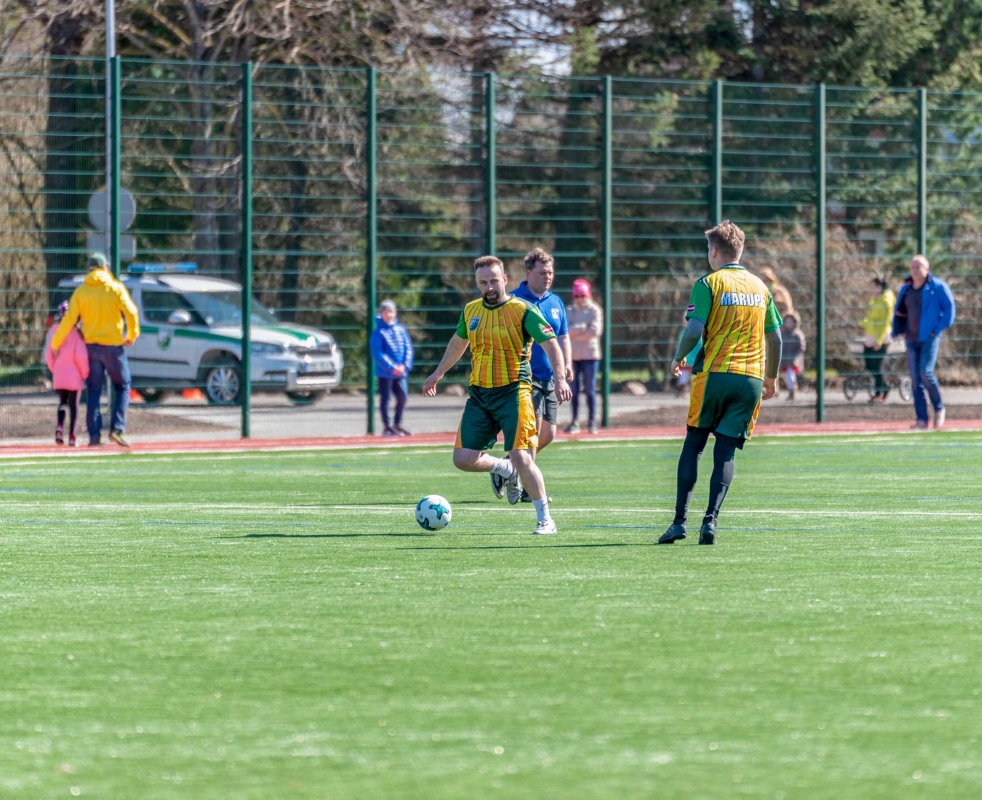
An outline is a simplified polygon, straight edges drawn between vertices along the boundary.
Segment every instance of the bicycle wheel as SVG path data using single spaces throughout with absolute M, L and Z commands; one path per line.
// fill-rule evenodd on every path
M 843 394 L 848 401 L 852 401 L 855 397 L 860 388 L 857 380 L 855 376 L 851 376 L 845 379 L 843 386 Z
M 912 383 L 910 377 L 903 377 L 898 380 L 899 386 L 899 393 L 902 399 L 906 401 L 910 401 L 912 396 Z

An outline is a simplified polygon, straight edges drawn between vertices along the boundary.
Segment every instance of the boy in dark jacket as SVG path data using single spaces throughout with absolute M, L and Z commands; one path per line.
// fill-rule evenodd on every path
M 926 257 L 920 254 L 911 259 L 910 276 L 905 282 L 898 295 L 893 318 L 892 336 L 905 337 L 916 419 L 913 429 L 927 429 L 929 420 L 926 392 L 934 410 L 934 427 L 939 430 L 945 423 L 945 411 L 934 369 L 943 332 L 952 326 L 956 313 L 954 297 L 947 284 L 930 273 L 930 266 Z
M 370 344 L 380 396 L 380 410 L 384 428 L 382 436 L 407 436 L 411 433 L 401 425 L 408 394 L 408 375 L 412 368 L 414 355 L 412 342 L 406 327 L 398 322 L 396 304 L 389 300 L 381 302 Z M 393 395 L 396 401 L 394 417 L 390 418 L 389 411 L 390 399 Z

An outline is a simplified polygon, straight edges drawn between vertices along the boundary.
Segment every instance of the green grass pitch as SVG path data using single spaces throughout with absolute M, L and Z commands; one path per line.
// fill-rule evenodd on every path
M 679 441 L 555 445 L 541 455 L 560 536 L 533 537 L 534 511 L 494 500 L 487 477 L 455 473 L 444 447 L 356 451 L 5 460 L 0 473 L 0 798 L 217 798 L 713 797 L 826 798 L 981 797 L 982 793 L 982 435 L 943 433 L 918 436 L 763 438 L 741 453 L 714 547 L 652 545 L 669 522 Z M 415 501 L 428 492 L 443 494 L 453 503 L 453 523 L 439 534 L 424 534 L 412 520 Z M 695 504 L 704 502 L 712 455 L 707 452 Z

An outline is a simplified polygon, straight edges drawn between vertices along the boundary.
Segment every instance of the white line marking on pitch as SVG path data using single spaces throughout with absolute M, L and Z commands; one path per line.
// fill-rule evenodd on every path
M 162 504 L 106 503 L 96 504 L 72 502 L 67 503 L 4 502 L 4 508 L 32 508 L 48 512 L 60 509 L 75 513 L 82 507 L 88 510 L 96 509 L 117 511 L 218 510 L 249 512 L 268 514 L 272 512 L 289 513 L 313 513 L 333 510 L 360 513 L 387 513 L 406 514 L 413 510 L 413 504 L 399 505 L 304 505 L 300 506 L 225 504 Z M 898 510 L 894 511 L 834 508 L 813 510 L 781 509 L 727 509 L 724 514 L 758 514 L 823 516 L 844 515 L 875 517 L 935 517 L 940 513 L 936 510 Z M 532 509 L 507 507 L 472 508 L 461 503 L 456 510 L 460 513 L 530 513 Z M 674 513 L 674 508 L 606 508 L 601 510 L 606 514 L 657 514 Z M 590 507 L 583 508 L 577 507 L 567 508 L 553 504 L 552 509 L 561 514 L 570 513 L 600 513 L 601 509 Z M 946 511 L 942 513 L 948 517 L 982 518 L 982 512 Z

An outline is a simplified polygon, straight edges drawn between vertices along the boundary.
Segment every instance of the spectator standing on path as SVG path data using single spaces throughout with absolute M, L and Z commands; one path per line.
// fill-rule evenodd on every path
M 874 379 L 876 391 L 870 403 L 885 402 L 890 390 L 889 385 L 883 375 L 883 359 L 887 353 L 890 338 L 892 317 L 896 299 L 893 291 L 889 289 L 886 278 L 878 276 L 870 281 L 870 298 L 866 314 L 860 325 L 864 333 L 864 357 L 866 369 Z
M 107 373 L 115 390 L 110 439 L 123 447 L 131 446 L 125 432 L 131 381 L 127 357 L 124 348 L 132 345 L 140 335 L 137 309 L 124 285 L 109 272 L 106 257 L 96 252 L 88 260 L 88 273 L 83 284 L 73 292 L 68 309 L 54 333 L 51 343 L 52 350 L 57 354 L 73 328 L 81 321 L 82 336 L 86 344 L 90 367 L 87 383 L 87 425 L 91 446 L 100 446 L 102 423 L 100 400 L 104 378 Z
M 372 334 L 370 344 L 379 389 L 381 417 L 384 425 L 383 436 L 410 436 L 410 432 L 403 427 L 402 420 L 408 396 L 408 376 L 413 366 L 414 352 L 411 338 L 405 326 L 398 321 L 396 304 L 390 300 L 385 300 L 380 305 L 375 328 Z M 389 407 L 391 397 L 395 397 L 395 408 L 394 417 L 390 418 Z
M 767 267 L 760 270 L 760 275 L 767 283 L 775 304 L 782 318 L 786 318 L 790 314 L 795 313 L 792 296 L 787 287 L 780 282 L 775 273 L 771 268 Z
M 790 312 L 784 319 L 782 327 L 782 354 L 780 368 L 781 374 L 789 393 L 787 399 L 793 403 L 795 399 L 798 377 L 804 369 L 804 355 L 806 348 L 806 338 L 800 327 L 798 317 L 795 312 Z
M 603 311 L 592 298 L 592 286 L 586 279 L 577 279 L 572 284 L 573 305 L 567 307 L 567 313 L 573 368 L 572 423 L 565 429 L 569 433 L 579 433 L 578 417 L 580 392 L 585 394 L 588 413 L 588 429 L 590 433 L 597 433 L 596 412 L 596 383 L 601 354 L 600 338 L 603 333 Z
M 903 335 L 906 339 L 908 360 L 916 418 L 913 429 L 927 429 L 929 420 L 925 390 L 934 409 L 934 425 L 936 429 L 943 427 L 945 420 L 945 409 L 934 370 L 942 334 L 953 324 L 956 312 L 955 303 L 951 290 L 945 282 L 931 274 L 928 259 L 919 253 L 910 262 L 910 277 L 906 279 L 897 299 L 893 318 L 892 335 L 896 337 Z
M 52 385 L 59 398 L 55 436 L 55 444 L 64 445 L 64 424 L 67 410 L 69 424 L 68 446 L 76 448 L 77 416 L 80 396 L 90 370 L 87 348 L 77 327 L 70 330 L 56 356 L 51 346 L 56 327 L 53 325 L 48 332 L 45 345 L 45 361 L 53 376 Z M 68 302 L 64 302 L 59 306 L 55 321 L 60 321 L 68 311 Z

